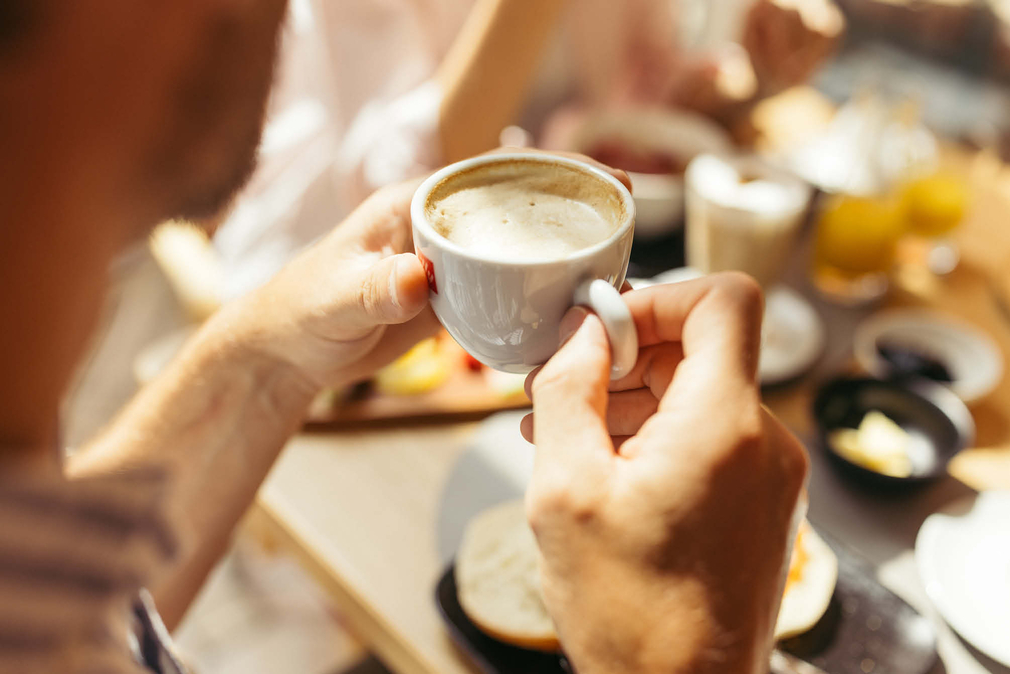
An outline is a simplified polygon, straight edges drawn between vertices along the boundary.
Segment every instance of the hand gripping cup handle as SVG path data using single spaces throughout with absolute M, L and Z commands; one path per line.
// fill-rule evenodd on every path
M 592 310 L 601 320 L 606 330 L 611 348 L 612 357 L 611 380 L 617 380 L 629 374 L 636 364 L 638 352 L 638 340 L 637 333 L 631 313 L 617 289 L 605 280 L 597 279 L 582 283 L 575 291 L 574 304 L 584 306 Z

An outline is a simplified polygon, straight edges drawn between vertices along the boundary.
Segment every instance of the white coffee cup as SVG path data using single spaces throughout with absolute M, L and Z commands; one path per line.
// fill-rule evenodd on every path
M 559 348 L 559 325 L 566 311 L 576 305 L 585 305 L 598 315 L 606 327 L 612 350 L 612 378 L 617 379 L 631 371 L 637 358 L 638 340 L 632 317 L 618 291 L 625 279 L 633 239 L 635 207 L 631 194 L 623 184 L 608 173 L 586 163 L 564 157 L 534 153 L 511 153 L 479 156 L 450 165 L 432 175 L 416 191 L 410 207 L 415 251 L 427 271 L 432 309 L 451 336 L 470 354 L 490 368 L 513 373 L 526 373 L 547 361 Z M 426 216 L 426 207 L 435 188 L 454 175 L 494 164 L 516 162 L 563 166 L 577 170 L 587 180 L 597 181 L 601 189 L 611 191 L 620 205 L 617 227 L 607 239 L 559 259 L 545 260 L 500 259 L 462 247 L 437 233 Z

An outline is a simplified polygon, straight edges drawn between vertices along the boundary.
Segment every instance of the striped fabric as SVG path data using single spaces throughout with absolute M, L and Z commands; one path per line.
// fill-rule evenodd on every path
M 0 475 L 0 674 L 136 674 L 153 671 L 162 674 L 181 674 L 185 671 L 168 645 L 168 636 L 146 592 L 141 591 L 178 553 L 179 543 L 163 512 L 168 480 L 165 470 L 144 468 L 108 477 L 68 482 L 60 478 L 44 479 Z

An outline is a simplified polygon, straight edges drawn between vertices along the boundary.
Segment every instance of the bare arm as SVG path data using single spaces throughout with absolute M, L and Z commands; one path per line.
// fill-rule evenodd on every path
M 251 501 L 288 437 L 296 430 L 313 393 L 311 385 L 290 366 L 255 352 L 243 340 L 229 334 L 228 321 L 222 315 L 211 320 L 166 373 L 142 391 L 104 435 L 76 455 L 67 468 L 74 478 L 119 472 L 125 466 L 165 461 L 171 468 L 175 487 L 171 505 L 185 528 L 183 554 L 161 584 L 152 589 L 166 623 L 171 629 L 179 622 L 207 575 L 229 544 L 231 531 Z
M 498 135 L 503 128 L 513 122 L 522 103 L 544 47 L 556 27 L 565 0 L 478 0 L 437 73 L 444 95 L 440 113 L 440 131 L 444 159 L 449 163 L 488 150 L 498 145 Z
M 395 254 L 410 249 L 408 206 L 414 185 L 403 185 L 378 192 L 319 244 L 302 254 L 268 285 L 216 314 L 161 376 L 144 389 L 102 436 L 75 456 L 67 468 L 73 478 L 116 473 L 129 466 L 168 462 L 173 474 L 171 510 L 183 527 L 183 552 L 153 591 L 167 625 L 176 625 L 228 543 L 231 531 L 248 506 L 289 436 L 296 431 L 314 394 L 324 386 L 339 386 L 363 377 L 429 333 L 438 325 L 427 307 L 427 285 L 422 266 L 412 254 Z

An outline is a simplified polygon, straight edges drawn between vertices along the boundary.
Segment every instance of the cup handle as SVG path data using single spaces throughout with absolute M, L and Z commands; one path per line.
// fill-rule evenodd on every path
M 605 280 L 597 279 L 584 282 L 575 291 L 574 301 L 576 305 L 583 305 L 591 309 L 603 322 L 610 342 L 612 355 L 611 380 L 617 380 L 629 374 L 636 364 L 638 352 L 638 340 L 637 333 L 631 313 L 617 289 Z

